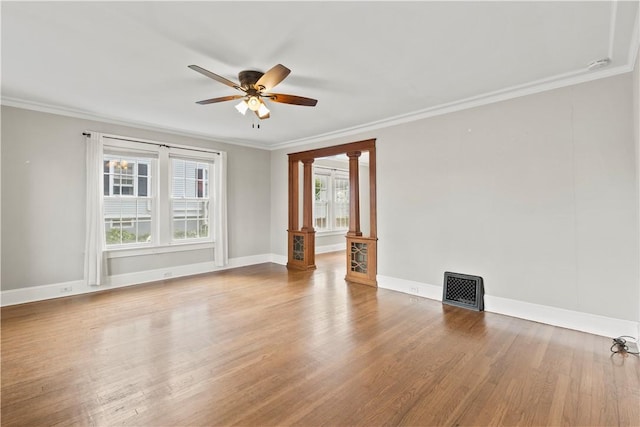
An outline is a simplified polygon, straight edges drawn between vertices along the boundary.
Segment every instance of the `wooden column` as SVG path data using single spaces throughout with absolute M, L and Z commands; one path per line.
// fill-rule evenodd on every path
M 376 178 L 377 174 L 376 167 L 376 148 L 374 144 L 369 151 L 369 189 L 370 211 L 370 234 L 369 236 L 377 241 L 377 195 Z
M 299 161 L 291 159 L 289 159 L 289 191 L 288 197 L 289 199 L 289 204 L 288 231 L 297 231 L 299 228 L 299 178 Z
M 289 158 L 289 219 L 288 242 L 288 258 L 287 267 L 291 269 L 302 270 L 306 270 L 315 269 L 315 231 L 313 227 L 313 202 L 314 198 L 313 179 L 313 158 L 307 159 L 302 159 L 303 167 L 303 224 L 301 229 L 298 229 L 299 215 L 299 187 L 298 183 L 299 175 L 299 160 Z
M 347 152 L 349 160 L 349 180 L 350 196 L 349 205 L 350 209 L 349 218 L 349 230 L 347 234 L 349 236 L 363 236 L 360 227 L 359 178 L 359 158 L 362 152 L 358 151 Z
M 376 228 L 375 223 L 375 205 L 371 205 L 370 213 L 372 214 L 370 223 L 370 227 L 373 233 L 371 237 L 363 237 L 360 228 L 359 189 L 359 163 L 360 151 L 346 152 L 349 159 L 350 210 L 350 225 L 349 230 L 346 236 L 347 246 L 346 257 L 347 265 L 346 280 L 371 286 L 377 286 L 376 276 L 377 268 L 377 239 L 375 235 Z M 375 176 L 370 174 L 369 178 L 370 186 L 373 182 L 373 193 L 375 193 Z M 373 172 L 375 175 L 375 151 L 373 151 L 373 161 L 369 168 L 373 167 Z M 375 202 L 375 194 L 373 202 Z
M 314 199 L 313 178 L 313 165 L 314 159 L 304 159 L 302 162 L 304 167 L 303 172 L 303 222 L 302 231 L 314 231 L 313 224 L 313 203 Z

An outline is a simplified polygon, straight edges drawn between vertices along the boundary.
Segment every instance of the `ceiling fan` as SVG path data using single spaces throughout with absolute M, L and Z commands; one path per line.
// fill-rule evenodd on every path
M 242 71 L 238 74 L 239 84 L 222 77 L 196 65 L 188 65 L 189 68 L 223 84 L 234 88 L 245 93 L 242 95 L 233 95 L 203 100 L 196 103 L 203 105 L 233 100 L 242 99 L 235 107 L 243 116 L 247 110 L 252 110 L 261 119 L 266 119 L 270 117 L 270 112 L 266 106 L 264 99 L 268 99 L 274 102 L 306 106 L 315 106 L 318 100 L 299 96 L 268 92 L 288 76 L 291 70 L 281 64 L 277 64 L 265 73 L 259 71 L 249 70 Z

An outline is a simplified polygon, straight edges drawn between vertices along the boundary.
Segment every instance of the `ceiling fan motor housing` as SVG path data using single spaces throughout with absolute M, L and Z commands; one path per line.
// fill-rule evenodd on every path
M 255 83 L 265 74 L 258 71 L 248 70 L 244 70 L 246 71 L 242 71 L 238 74 L 238 78 L 240 82 L 241 87 L 248 89 L 252 89 L 255 87 Z M 260 88 L 255 88 L 258 89 Z

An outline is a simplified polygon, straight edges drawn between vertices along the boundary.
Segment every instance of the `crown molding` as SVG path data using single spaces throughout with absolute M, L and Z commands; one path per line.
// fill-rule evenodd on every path
M 400 115 L 377 121 L 314 136 L 293 140 L 270 146 L 271 150 L 290 148 L 353 135 L 442 115 L 525 96 L 531 95 L 595 80 L 611 77 L 633 71 L 633 65 L 627 64 L 596 71 L 587 71 L 583 70 L 571 72 L 514 86 L 464 99 L 431 107 L 407 114 Z
M 153 131 L 171 134 L 179 136 L 202 139 L 208 141 L 222 144 L 242 146 L 252 148 L 264 150 L 269 150 L 269 148 L 249 141 L 239 140 L 223 140 L 214 138 L 210 135 L 202 133 L 186 131 L 181 129 L 167 127 L 145 122 L 131 120 L 127 120 L 115 117 L 97 114 L 81 110 L 30 101 L 17 98 L 7 97 L 0 98 L 0 105 L 42 112 L 76 118 L 83 119 L 124 126 L 133 127 L 144 130 Z
M 150 123 L 124 120 L 119 118 L 100 115 L 78 110 L 28 101 L 15 98 L 3 97 L 0 101 L 1 105 L 84 119 L 97 121 L 183 136 L 202 139 L 218 143 L 242 146 L 251 148 L 271 151 L 295 147 L 363 133 L 442 115 L 512 99 L 596 80 L 615 76 L 633 71 L 633 67 L 638 51 L 640 38 L 635 30 L 634 37 L 629 54 L 628 63 L 620 66 L 607 68 L 595 71 L 578 70 L 498 90 L 452 102 L 446 103 L 409 113 L 334 131 L 265 146 L 248 141 L 229 140 L 225 141 L 214 138 L 210 135 L 155 125 Z M 638 29 L 638 18 L 634 29 Z

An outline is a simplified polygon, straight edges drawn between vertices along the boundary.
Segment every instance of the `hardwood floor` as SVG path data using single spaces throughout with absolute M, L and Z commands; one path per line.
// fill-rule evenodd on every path
M 150 426 L 197 425 L 367 425 L 640 425 L 640 360 L 635 356 L 610 355 L 610 339 L 485 312 L 479 313 L 387 290 L 344 284 L 343 252 L 318 256 L 319 269 L 314 272 L 289 272 L 282 265 L 266 264 L 98 293 L 2 308 L 1 416 L 3 426 L 70 425 L 127 425 Z

